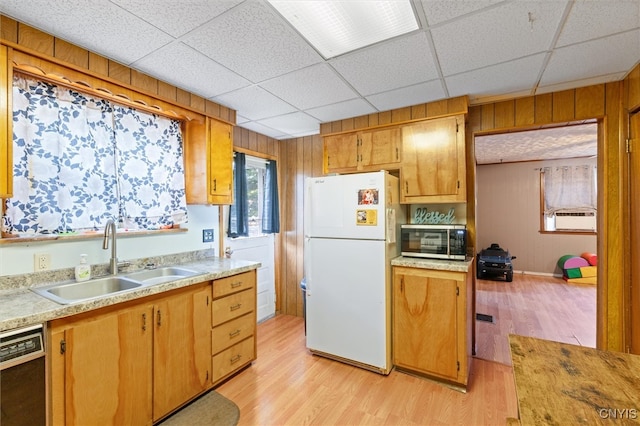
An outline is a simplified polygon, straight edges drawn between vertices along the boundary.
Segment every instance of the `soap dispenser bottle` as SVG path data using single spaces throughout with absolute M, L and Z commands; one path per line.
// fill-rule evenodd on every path
M 91 277 L 91 268 L 87 261 L 87 254 L 80 254 L 80 262 L 75 268 L 75 277 L 77 282 L 89 280 Z

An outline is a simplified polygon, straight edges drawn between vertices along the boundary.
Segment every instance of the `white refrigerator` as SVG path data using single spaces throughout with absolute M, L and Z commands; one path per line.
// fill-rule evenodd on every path
M 404 222 L 404 209 L 399 203 L 399 189 L 398 178 L 384 171 L 377 172 L 309 178 L 305 180 L 304 217 L 305 242 L 304 251 L 304 267 L 306 286 L 306 313 L 307 347 L 312 353 L 348 363 L 383 374 L 391 372 L 391 273 L 390 260 L 399 255 L 399 225 Z

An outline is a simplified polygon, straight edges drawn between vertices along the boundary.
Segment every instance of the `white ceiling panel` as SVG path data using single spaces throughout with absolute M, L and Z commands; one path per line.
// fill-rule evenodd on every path
M 357 98 L 357 93 L 343 81 L 335 71 L 328 64 L 318 64 L 263 82 L 261 86 L 275 95 L 302 110 Z
M 255 83 L 263 81 L 322 61 L 321 56 L 310 46 L 270 8 L 259 1 L 246 1 L 203 27 L 184 37 L 183 41 L 228 68 Z
M 420 3 L 424 10 L 427 17 L 428 23 L 431 27 L 437 24 L 448 21 L 455 18 L 466 15 L 471 13 L 502 2 L 504 0 L 468 0 L 462 1 L 440 0 L 420 0 Z
M 620 80 L 640 61 L 640 0 L 410 0 L 421 28 L 412 32 L 326 61 L 266 0 L 0 0 L 0 13 L 198 95 L 235 109 L 238 125 L 277 139 L 286 139 L 319 132 L 319 124 L 455 96 L 467 96 L 475 104 L 511 97 L 539 94 Z
M 154 0 L 151 8 L 149 0 L 110 0 L 114 3 L 125 9 L 174 37 L 180 37 L 242 2 L 242 0 L 218 0 L 214 1 L 204 0 L 189 0 L 185 1 L 165 0 Z M 189 13 L 184 13 L 185 8 L 189 10 Z
M 216 97 L 212 99 L 217 102 L 242 112 L 242 115 L 252 120 L 259 120 L 265 118 L 284 114 L 288 114 L 297 111 L 294 107 L 260 87 L 254 85 Z
M 437 68 L 434 62 L 425 33 L 419 32 L 368 48 L 333 59 L 328 62 L 363 96 L 379 93 L 438 78 Z
M 517 2 L 507 2 L 500 7 L 492 8 L 470 16 L 466 19 L 449 23 L 432 30 L 433 38 L 444 76 L 450 75 L 520 58 L 549 50 L 563 14 L 566 2 L 562 1 L 519 1 Z M 529 15 L 534 20 L 529 23 Z
M 408 105 L 402 100 L 410 99 L 409 105 L 415 105 L 444 98 L 445 94 L 440 80 L 432 80 L 432 81 L 402 88 L 378 94 L 367 96 L 366 99 L 379 111 L 384 111 L 403 107 Z
M 316 118 L 321 122 L 328 122 L 340 120 L 346 117 L 353 117 L 373 113 L 377 111 L 370 103 L 360 98 L 359 98 L 311 109 L 305 110 L 306 113 Z
M 152 25 L 136 17 L 108 0 L 93 0 L 90 4 L 81 0 L 58 0 L 54 1 L 40 0 L 27 1 L 21 0 L 2 0 L 0 10 L 9 14 L 21 16 L 25 22 L 46 32 L 56 35 L 62 32 L 65 40 L 96 52 L 100 52 L 105 56 L 125 64 L 129 64 L 171 41 L 171 37 Z
M 590 0 L 588 1 L 577 1 L 573 3 L 571 11 L 563 28 L 557 43 L 558 47 L 615 34 L 619 32 L 624 32 L 636 28 L 640 25 L 640 0 Z
M 212 97 L 219 93 L 229 92 L 249 85 L 249 81 L 236 74 L 224 67 L 212 61 L 201 53 L 179 42 L 175 42 L 164 47 L 131 64 L 131 66 L 141 71 L 155 76 L 160 79 L 206 98 Z
M 471 92 L 475 94 L 471 98 L 491 97 L 503 94 L 509 94 L 523 91 L 527 94 L 532 94 L 531 88 L 534 87 L 546 55 L 543 53 L 503 63 L 451 76 L 445 78 L 450 96 L 462 96 Z M 505 74 L 510 76 L 508 82 L 503 81 Z
M 633 30 L 621 34 L 560 48 L 553 52 L 541 80 L 541 86 L 576 79 L 583 79 L 592 76 L 602 76 L 614 72 L 623 72 L 631 69 L 640 57 L 640 30 Z M 609 48 L 613 45 L 617 46 L 627 53 L 624 57 Z

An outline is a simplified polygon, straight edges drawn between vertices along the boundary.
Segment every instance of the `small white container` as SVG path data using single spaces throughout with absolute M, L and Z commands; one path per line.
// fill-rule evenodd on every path
M 75 277 L 78 282 L 89 280 L 91 277 L 91 266 L 87 262 L 87 254 L 80 254 L 80 262 L 75 268 Z

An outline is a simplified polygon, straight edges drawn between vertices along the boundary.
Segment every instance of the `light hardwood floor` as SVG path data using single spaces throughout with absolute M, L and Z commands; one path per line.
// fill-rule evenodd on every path
M 517 417 L 517 406 L 512 368 L 503 364 L 477 359 L 473 362 L 468 392 L 464 393 L 434 382 L 395 371 L 385 376 L 313 355 L 306 349 L 303 318 L 279 315 L 258 325 L 258 358 L 250 367 L 216 389 L 220 393 L 235 402 L 241 410 L 239 425 L 441 425 L 449 424 L 468 425 L 505 425 L 507 417 Z
M 570 284 L 560 278 L 543 276 L 514 274 L 513 282 L 482 280 L 476 281 L 476 303 L 477 313 L 493 315 L 493 323 L 476 321 L 476 357 L 501 363 L 511 365 L 510 351 L 508 341 L 508 333 L 516 334 L 560 342 L 591 347 L 596 347 L 596 285 Z

